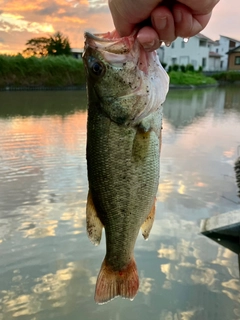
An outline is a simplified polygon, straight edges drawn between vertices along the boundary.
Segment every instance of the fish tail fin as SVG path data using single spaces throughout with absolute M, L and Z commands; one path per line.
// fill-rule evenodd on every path
M 137 293 L 139 286 L 139 281 L 137 269 L 135 260 L 132 258 L 129 264 L 122 270 L 115 271 L 109 266 L 107 264 L 105 258 L 102 264 L 97 280 L 95 292 L 95 299 L 96 303 L 100 304 L 104 304 L 118 296 L 132 300 L 133 300 Z

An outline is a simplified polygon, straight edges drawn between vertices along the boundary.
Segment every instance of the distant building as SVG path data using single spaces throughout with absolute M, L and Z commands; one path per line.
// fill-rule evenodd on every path
M 185 65 L 192 64 L 197 71 L 200 66 L 205 70 L 215 70 L 219 69 L 220 61 L 219 63 L 220 55 L 210 54 L 210 53 L 215 46 L 215 42 L 209 38 L 199 33 L 189 39 L 187 43 L 181 38 L 177 38 L 169 47 L 164 46 L 163 60 L 160 60 L 168 65 L 166 66 L 171 66 L 175 64 L 181 65 Z
M 175 64 L 182 65 L 192 64 L 197 71 L 201 66 L 204 71 L 223 71 L 228 69 L 228 56 L 230 57 L 234 48 L 240 47 L 240 41 L 232 38 L 220 35 L 220 40 L 214 41 L 200 33 L 192 37 L 191 37 L 187 43 L 182 39 L 178 37 L 168 48 L 167 46 L 161 47 L 158 50 L 159 57 L 161 61 L 167 64 L 166 70 L 170 66 Z M 236 63 L 234 70 L 239 70 Z M 231 68 L 233 68 L 233 65 L 231 61 Z
M 164 62 L 164 47 L 162 46 L 158 48 L 157 52 L 160 62 Z
M 73 48 L 72 47 L 71 52 L 73 57 L 77 59 L 82 59 L 83 49 Z
M 232 49 L 227 52 L 228 56 L 228 70 L 240 70 L 240 45 Z
M 221 69 L 221 57 L 223 57 L 219 54 L 213 51 L 209 51 L 209 67 L 207 71 L 220 71 Z
M 220 64 L 220 69 L 225 71 L 226 70 L 228 69 L 228 55 L 227 53 L 231 50 L 239 46 L 240 46 L 240 41 L 226 36 L 220 35 L 220 39 L 217 43 L 215 52 L 221 55 Z

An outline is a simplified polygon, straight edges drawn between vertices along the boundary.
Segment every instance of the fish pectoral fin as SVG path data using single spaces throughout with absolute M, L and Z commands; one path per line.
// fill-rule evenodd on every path
M 95 292 L 95 299 L 96 303 L 100 304 L 104 304 L 118 296 L 129 299 L 133 300 L 136 295 L 138 291 L 139 285 L 139 279 L 136 264 L 133 256 L 129 263 L 123 270 L 119 270 L 115 271 L 107 263 L 105 258 L 103 262 L 97 280 Z
M 150 232 L 152 228 L 155 216 L 155 200 L 154 203 L 148 216 L 144 223 L 142 224 L 141 229 L 142 230 L 142 234 L 145 240 L 147 240 L 149 236 Z
M 89 191 L 88 193 L 86 211 L 86 224 L 88 236 L 91 242 L 95 245 L 99 245 L 99 244 L 101 240 L 103 225 L 99 218 L 97 214 L 96 209 L 93 202 L 91 192 Z

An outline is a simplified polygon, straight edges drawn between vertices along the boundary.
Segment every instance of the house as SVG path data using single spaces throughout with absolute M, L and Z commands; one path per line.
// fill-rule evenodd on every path
M 219 54 L 213 51 L 209 51 L 209 67 L 207 71 L 220 71 L 221 69 L 221 57 L 223 57 Z
M 213 70 L 211 71 L 219 70 L 220 66 L 220 61 L 221 55 L 214 51 L 216 44 L 214 41 L 200 33 L 190 38 L 187 43 L 184 39 L 178 38 L 168 47 L 166 45 L 164 48 L 164 53 L 160 55 L 164 58 L 160 59 L 161 61 L 167 64 L 167 66 L 171 66 L 175 64 L 181 65 L 185 65 L 192 64 L 197 71 L 201 66 L 205 71 Z
M 72 47 L 71 52 L 72 56 L 77 59 L 82 59 L 83 49 L 73 48 Z
M 228 56 L 229 58 L 228 52 L 237 47 L 240 46 L 240 41 L 226 36 L 220 35 L 220 39 L 217 41 L 217 45 L 215 46 L 215 50 L 212 50 L 221 55 L 220 64 L 220 69 L 225 71 L 226 70 L 228 69 Z
M 240 70 L 240 45 L 232 49 L 227 52 L 228 56 L 228 70 Z

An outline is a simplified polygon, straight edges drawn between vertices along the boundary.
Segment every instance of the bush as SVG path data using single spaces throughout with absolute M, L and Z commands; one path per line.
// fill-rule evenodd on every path
M 198 71 L 198 73 L 202 73 L 203 69 L 203 67 L 201 66 L 199 66 Z
M 196 73 L 194 72 L 188 71 L 184 73 L 180 72 L 171 71 L 169 74 L 170 78 L 170 83 L 176 85 L 201 85 L 212 84 L 216 84 L 216 80 L 210 77 L 207 77 L 200 73 Z
M 180 68 L 180 69 L 184 74 L 186 71 L 186 66 L 185 65 L 181 65 Z
M 168 68 L 168 72 L 169 74 L 172 70 L 172 66 L 169 66 Z
M 238 71 L 225 71 L 227 72 L 223 72 L 212 75 L 213 78 L 220 81 L 224 81 L 231 82 L 240 81 L 240 72 Z
M 0 55 L 0 87 L 7 86 L 64 86 L 81 85 L 85 83 L 84 69 L 82 61 L 69 57 L 64 56 L 50 57 L 52 56 L 39 58 L 33 56 L 29 58 L 24 58 L 21 54 L 14 56 Z
M 194 72 L 194 66 L 192 64 L 188 64 L 186 67 L 186 71 Z
M 178 64 L 174 64 L 172 67 L 173 71 L 178 71 L 179 69 L 179 65 Z

